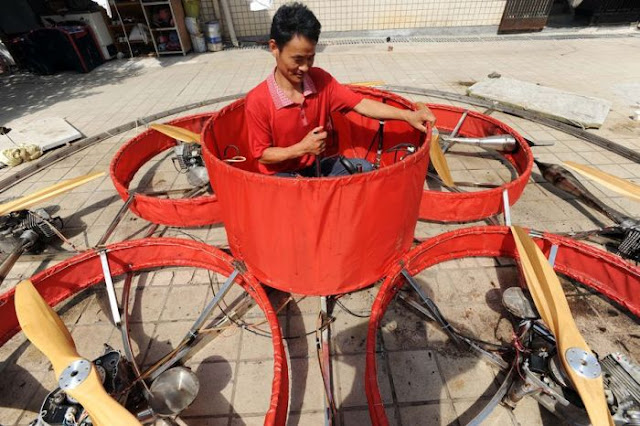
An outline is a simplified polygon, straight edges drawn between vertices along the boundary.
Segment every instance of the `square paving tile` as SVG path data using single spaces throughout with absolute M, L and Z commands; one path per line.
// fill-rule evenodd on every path
M 434 352 L 426 350 L 416 351 L 392 352 L 388 354 L 391 370 L 394 388 L 399 402 L 430 401 L 437 401 L 443 398 L 448 398 L 447 390 L 440 375 Z

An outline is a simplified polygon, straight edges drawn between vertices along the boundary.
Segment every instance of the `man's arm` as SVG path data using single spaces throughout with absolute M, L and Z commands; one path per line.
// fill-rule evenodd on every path
M 326 144 L 327 133 L 321 126 L 315 128 L 306 135 L 304 139 L 296 144 L 286 147 L 269 147 L 264 150 L 259 160 L 262 164 L 272 164 L 301 157 L 307 154 L 317 155 L 321 153 L 325 150 Z
M 360 114 L 374 119 L 383 120 L 401 120 L 406 122 L 415 128 L 423 132 L 426 132 L 425 122 L 435 123 L 436 119 L 431 110 L 427 108 L 414 111 L 404 109 L 400 109 L 380 102 L 365 98 L 354 107 L 354 110 Z

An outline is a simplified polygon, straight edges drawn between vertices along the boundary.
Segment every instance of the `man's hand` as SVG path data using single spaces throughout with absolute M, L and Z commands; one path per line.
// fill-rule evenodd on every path
M 424 123 L 429 122 L 433 126 L 436 121 L 436 117 L 429 108 L 425 105 L 421 105 L 422 107 L 415 111 L 407 111 L 407 115 L 405 121 L 415 128 L 423 132 L 426 132 L 426 127 Z
M 326 143 L 327 133 L 322 126 L 320 126 L 315 128 L 304 137 L 302 141 L 297 144 L 301 152 L 300 156 L 307 154 L 319 155 L 324 151 L 326 147 Z
M 262 155 L 258 160 L 264 164 L 273 164 L 301 157 L 308 154 L 319 155 L 325 150 L 326 144 L 327 132 L 323 130 L 323 126 L 320 126 L 315 128 L 310 132 L 299 142 L 293 145 L 286 147 L 270 147 L 264 150 Z
M 372 118 L 382 120 L 403 120 L 415 128 L 423 132 L 426 132 L 425 122 L 429 122 L 432 126 L 436 121 L 436 117 L 427 106 L 423 104 L 419 106 L 420 110 L 413 111 L 397 108 L 380 102 L 365 98 L 353 108 L 360 114 Z

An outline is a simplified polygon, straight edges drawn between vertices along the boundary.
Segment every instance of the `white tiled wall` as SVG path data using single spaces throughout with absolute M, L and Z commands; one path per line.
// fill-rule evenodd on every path
M 308 0 L 304 2 L 315 14 L 322 23 L 322 32 L 406 29 L 445 27 L 498 25 L 503 13 L 506 0 Z M 271 19 L 279 6 L 287 2 L 287 0 L 275 0 L 273 8 L 267 11 L 251 12 L 249 6 L 250 0 L 229 0 L 233 22 L 238 37 L 252 37 L 265 35 L 269 33 Z M 213 2 L 218 0 L 201 0 L 201 15 L 204 20 L 215 20 Z

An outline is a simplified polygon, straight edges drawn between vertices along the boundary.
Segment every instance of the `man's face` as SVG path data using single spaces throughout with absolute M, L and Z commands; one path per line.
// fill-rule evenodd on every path
M 288 81 L 294 85 L 301 83 L 304 75 L 314 64 L 316 44 L 303 36 L 295 35 L 289 42 L 284 45 L 282 49 L 279 50 L 274 40 L 270 40 L 270 48 L 276 60 L 277 69 Z

